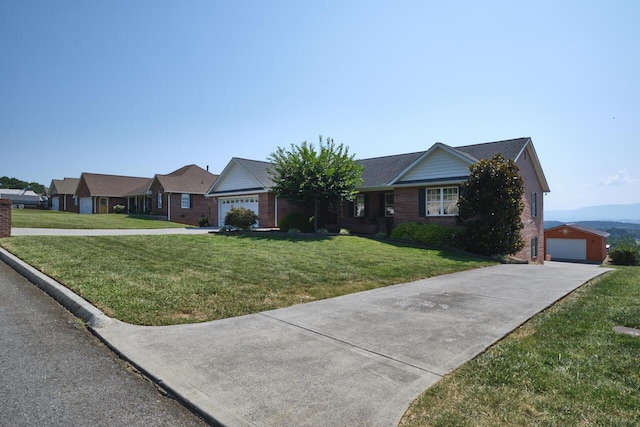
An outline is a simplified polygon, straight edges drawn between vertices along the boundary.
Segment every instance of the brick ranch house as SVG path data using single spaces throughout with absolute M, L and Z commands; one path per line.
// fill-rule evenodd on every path
M 550 191 L 531 138 L 522 138 L 456 147 L 452 147 L 442 143 L 436 143 L 426 151 L 359 160 L 364 167 L 362 184 L 354 201 L 337 207 L 323 206 L 327 229 L 345 228 L 358 233 L 388 232 L 394 225 L 405 222 L 436 223 L 454 226 L 460 185 L 468 178 L 469 166 L 482 159 L 489 159 L 498 153 L 515 162 L 524 181 L 522 232 L 526 247 L 514 256 L 535 263 L 544 263 L 543 194 Z M 211 200 L 211 215 L 212 225 L 222 225 L 225 213 L 233 207 L 247 207 L 259 215 L 259 227 L 276 227 L 287 214 L 299 208 L 276 196 L 271 190 L 273 184 L 269 175 L 270 163 L 252 160 L 233 158 L 206 194 Z
M 205 194 L 215 181 L 217 176 L 195 165 L 187 165 L 168 174 L 157 174 L 152 178 L 87 173 L 83 173 L 78 181 L 74 196 L 75 200 L 80 202 L 76 212 L 84 214 L 97 214 L 114 213 L 114 205 L 124 205 L 126 213 L 159 216 L 166 220 L 195 226 L 199 224 L 200 218 L 210 214 L 209 200 L 205 198 Z
M 49 189 L 49 202 L 52 210 L 79 213 L 79 205 L 77 197 L 75 195 L 79 182 L 79 178 L 70 178 L 66 177 L 63 179 L 52 179 Z
M 151 182 L 151 178 L 136 177 L 88 173 L 81 173 L 81 175 L 75 195 L 79 201 L 79 214 L 99 214 L 114 213 L 114 205 L 124 205 L 128 212 L 140 209 L 141 213 L 144 209 L 145 200 L 134 196 L 146 190 Z
M 210 213 L 210 201 L 204 196 L 214 183 L 218 176 L 211 173 L 194 164 L 183 167 L 166 175 L 156 174 L 151 183 L 148 190 L 151 197 L 152 211 L 154 215 L 159 215 L 170 221 L 193 225 L 198 225 L 201 217 L 208 217 Z

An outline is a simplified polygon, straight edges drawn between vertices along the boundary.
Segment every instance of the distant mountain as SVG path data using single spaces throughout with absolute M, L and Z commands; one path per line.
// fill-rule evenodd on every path
M 567 223 L 573 223 L 580 226 L 602 231 L 607 231 L 617 229 L 626 230 L 632 232 L 640 232 L 640 223 L 632 223 L 609 221 L 571 221 L 567 222 L 557 221 L 547 221 L 545 218 L 544 224 L 544 228 L 547 229 L 563 225 Z
M 640 203 L 635 204 L 619 205 L 603 205 L 583 208 L 572 210 L 545 210 L 544 214 L 545 224 L 545 228 L 548 221 L 558 221 L 562 223 L 589 221 L 610 221 L 640 224 Z

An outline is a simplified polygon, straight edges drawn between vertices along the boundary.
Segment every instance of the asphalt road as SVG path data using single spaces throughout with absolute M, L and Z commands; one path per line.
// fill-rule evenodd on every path
M 200 426 L 207 425 L 176 401 L 164 395 L 149 381 L 143 378 L 117 357 L 85 328 L 83 324 L 51 298 L 0 261 L 0 425 L 17 426 Z

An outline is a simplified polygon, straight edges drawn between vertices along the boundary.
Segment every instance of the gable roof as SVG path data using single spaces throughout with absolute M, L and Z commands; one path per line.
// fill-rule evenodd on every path
M 525 147 L 532 140 L 528 137 L 492 142 L 456 147 L 454 149 L 470 156 L 475 162 L 484 159 L 491 159 L 495 154 L 500 154 L 507 159 L 515 161 L 520 155 Z
M 84 180 L 91 196 L 122 197 L 144 194 L 148 188 L 152 180 L 151 178 L 136 177 L 87 173 L 86 172 L 81 174 L 80 180 Z
M 164 192 L 175 193 L 204 194 L 208 191 L 215 181 L 218 176 L 211 173 L 194 164 L 187 165 L 166 175 L 156 174 L 153 181 L 158 181 L 162 187 Z
M 565 224 L 550 228 L 544 231 L 545 232 L 558 229 L 568 227 L 566 228 L 571 228 L 590 234 L 596 235 L 600 237 L 606 237 L 610 236 L 610 233 L 603 231 L 583 226 L 573 223 Z
M 70 178 L 66 177 L 63 179 L 53 179 L 50 186 L 50 195 L 56 195 L 75 194 L 80 178 Z
M 356 160 L 364 167 L 362 176 L 363 182 L 359 188 L 364 189 L 388 188 L 399 182 L 402 177 L 423 160 L 439 150 L 443 150 L 464 163 L 470 165 L 482 159 L 489 159 L 500 152 L 505 158 L 516 161 L 526 149 L 530 154 L 544 192 L 548 193 L 549 189 L 530 137 L 519 138 L 457 147 L 453 147 L 439 142 L 433 145 L 429 150 L 417 152 Z M 240 167 L 249 178 L 264 190 L 268 190 L 274 185 L 268 171 L 274 164 L 268 162 L 244 159 L 233 157 L 219 176 L 224 178 L 235 166 Z M 222 180 L 216 180 L 206 194 L 212 195 L 216 193 L 217 185 L 222 183 Z M 454 176 L 447 177 L 447 179 L 462 179 L 461 170 Z M 238 188 L 237 191 L 254 190 L 256 188 Z M 218 193 L 230 193 L 232 190 L 227 189 Z
M 243 191 L 270 190 L 273 185 L 273 181 L 269 173 L 269 169 L 273 167 L 273 164 L 269 162 L 245 159 L 241 158 L 233 157 L 205 194 L 212 195 L 216 193 L 224 183 L 224 178 L 229 175 L 232 170 L 239 168 L 252 185 L 247 188 L 237 188 L 236 191 Z M 220 193 L 227 193 L 230 191 L 220 191 Z
M 425 152 L 417 152 L 404 154 L 365 159 L 357 161 L 365 167 L 362 174 L 363 182 L 360 188 L 370 188 L 385 187 L 403 171 L 410 167 L 416 160 L 423 156 Z

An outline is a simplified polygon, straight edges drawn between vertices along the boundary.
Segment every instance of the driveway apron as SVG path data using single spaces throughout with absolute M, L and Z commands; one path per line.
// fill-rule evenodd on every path
M 95 322 L 92 329 L 115 349 L 150 376 L 212 419 L 229 426 L 395 426 L 412 401 L 422 392 L 450 372 L 480 353 L 533 316 L 588 281 L 609 270 L 591 265 L 548 262 L 543 265 L 501 265 L 422 280 L 251 315 L 198 324 L 157 327 L 134 326 L 117 321 Z

